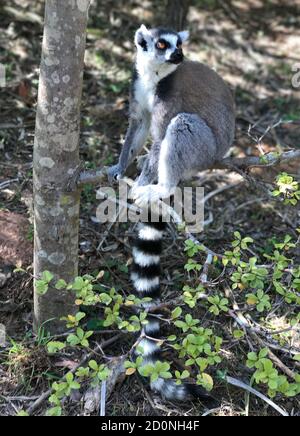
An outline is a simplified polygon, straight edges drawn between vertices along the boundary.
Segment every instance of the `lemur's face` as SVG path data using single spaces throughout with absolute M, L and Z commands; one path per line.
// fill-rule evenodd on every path
M 136 33 L 135 42 L 138 52 L 138 56 L 143 58 L 146 61 L 161 65 L 166 63 L 169 64 L 178 65 L 184 60 L 183 49 L 183 44 L 189 39 L 189 32 L 186 31 L 177 33 L 173 31 L 164 29 L 153 29 L 149 30 L 143 25 Z

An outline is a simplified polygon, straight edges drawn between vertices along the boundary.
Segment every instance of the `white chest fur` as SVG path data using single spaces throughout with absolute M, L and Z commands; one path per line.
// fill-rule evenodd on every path
M 155 65 L 154 63 L 145 62 L 144 59 L 137 59 L 136 67 L 138 73 L 138 77 L 135 83 L 135 100 L 138 102 L 142 109 L 152 113 L 153 108 L 155 100 L 155 96 L 158 83 L 163 79 L 175 71 L 177 67 L 176 65 L 166 64 Z
M 151 113 L 153 109 L 155 96 L 157 85 L 158 82 L 151 80 L 150 81 L 148 77 L 143 76 L 138 78 L 135 84 L 135 98 L 138 103 L 141 107 L 143 109 Z

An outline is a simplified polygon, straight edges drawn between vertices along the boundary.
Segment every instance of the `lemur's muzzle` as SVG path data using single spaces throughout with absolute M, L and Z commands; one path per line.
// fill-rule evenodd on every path
M 169 62 L 174 64 L 178 64 L 184 61 L 184 57 L 182 49 L 176 49 L 172 54 L 170 57 L 170 58 Z

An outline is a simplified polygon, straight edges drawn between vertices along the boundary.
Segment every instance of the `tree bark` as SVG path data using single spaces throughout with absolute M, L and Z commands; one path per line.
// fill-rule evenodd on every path
M 177 31 L 182 31 L 186 25 L 189 8 L 191 6 L 192 0 L 168 0 L 167 5 L 168 26 L 173 29 Z
M 75 185 L 70 187 L 69 181 L 79 168 L 80 107 L 81 103 L 86 34 L 89 0 L 46 0 L 45 21 L 39 89 L 34 150 L 34 206 L 35 210 L 34 287 L 34 322 L 36 330 L 42 326 L 53 334 L 62 331 L 61 317 L 75 312 L 74 296 L 66 290 L 60 291 L 55 289 L 55 280 L 64 279 L 68 284 L 78 273 L 78 247 L 80 192 Z M 37 281 L 44 271 L 50 271 L 55 277 L 45 295 L 40 295 L 37 290 Z

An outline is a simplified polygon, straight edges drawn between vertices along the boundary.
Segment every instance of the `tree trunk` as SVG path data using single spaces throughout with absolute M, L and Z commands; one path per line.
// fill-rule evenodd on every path
M 168 0 L 167 5 L 168 26 L 173 29 L 177 31 L 182 31 L 186 25 L 189 8 L 193 0 Z
M 34 270 L 35 280 L 34 311 L 34 321 L 36 329 L 42 326 L 51 333 L 61 332 L 62 328 L 61 317 L 75 312 L 74 296 L 69 291 L 59 291 L 55 289 L 56 280 L 62 279 L 69 283 L 78 273 L 78 245 L 80 193 L 76 187 L 68 183 L 79 167 L 80 106 L 81 102 L 86 34 L 89 0 L 46 0 L 45 21 L 39 89 L 34 150 L 34 192 L 35 226 Z M 37 281 L 44 271 L 50 271 L 55 277 L 45 295 L 40 295 L 37 289 Z

